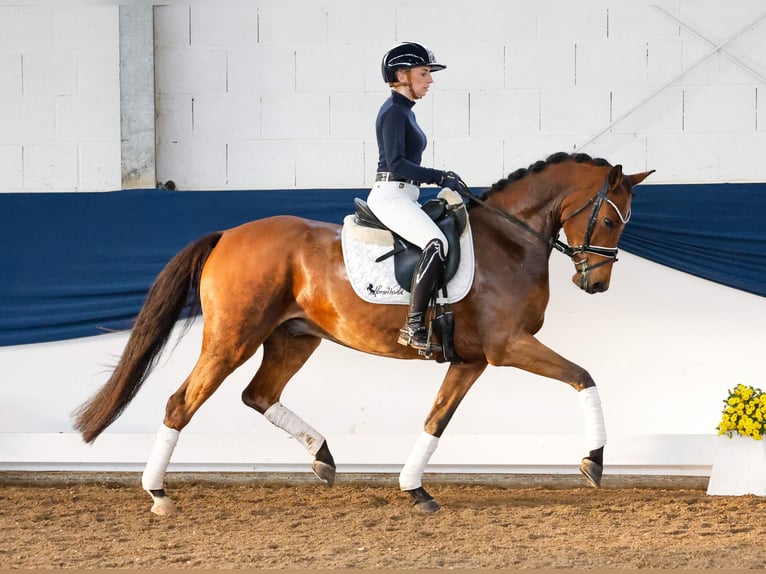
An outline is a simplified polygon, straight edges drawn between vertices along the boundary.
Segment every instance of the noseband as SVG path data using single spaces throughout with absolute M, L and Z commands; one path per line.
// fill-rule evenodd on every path
M 624 216 L 613 201 L 607 197 L 608 189 L 608 181 L 605 181 L 596 196 L 590 199 L 572 213 L 561 222 L 562 227 L 568 221 L 586 209 L 589 205 L 593 204 L 582 245 L 576 246 L 570 246 L 558 239 L 558 235 L 552 240 L 552 246 L 572 259 L 579 273 L 586 273 L 603 265 L 617 261 L 618 247 L 610 247 L 594 246 L 589 243 L 602 205 L 605 201 L 614 209 L 623 225 L 629 221 L 631 216 L 630 208 Z M 586 257 L 575 261 L 575 255 L 589 253 L 603 257 L 604 261 L 592 266 L 588 266 Z
M 618 247 L 591 246 L 590 242 L 601 206 L 606 201 L 616 212 L 623 225 L 630 220 L 631 214 L 630 210 L 624 215 L 613 201 L 607 197 L 608 189 L 608 179 L 604 183 L 598 193 L 573 212 L 562 221 L 561 226 L 582 212 L 592 204 L 588 225 L 582 244 L 578 246 L 571 246 L 559 239 L 558 233 L 554 238 L 547 238 L 516 217 L 489 205 L 484 201 L 471 193 L 465 183 L 461 180 L 463 190 L 459 191 L 460 195 L 471 201 L 477 203 L 519 226 L 572 259 L 578 273 L 585 274 L 605 264 L 617 261 Z M 588 266 L 586 257 L 575 261 L 575 255 L 589 253 L 603 257 L 604 261 L 592 266 Z

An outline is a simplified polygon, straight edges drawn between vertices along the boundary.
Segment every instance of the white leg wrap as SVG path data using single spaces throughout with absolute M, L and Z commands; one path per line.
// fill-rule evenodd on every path
M 307 424 L 297 415 L 279 402 L 276 402 L 264 412 L 264 417 L 277 427 L 285 431 L 294 438 L 299 441 L 310 454 L 314 455 L 318 452 L 325 440 L 324 436 Z
M 412 490 L 421 487 L 421 481 L 423 473 L 432 455 L 436 449 L 438 444 L 439 438 L 424 432 L 423 432 L 417 441 L 410 455 L 399 476 L 400 488 L 403 491 Z
M 169 428 L 163 424 L 160 428 L 157 434 L 155 443 L 142 476 L 142 485 L 145 490 L 155 490 L 162 489 L 165 474 L 171 457 L 177 442 L 179 435 L 179 431 Z
M 599 394 L 597 388 L 594 386 L 582 390 L 578 393 L 585 420 L 585 433 L 588 450 L 591 451 L 605 446 L 606 442 L 606 432 Z

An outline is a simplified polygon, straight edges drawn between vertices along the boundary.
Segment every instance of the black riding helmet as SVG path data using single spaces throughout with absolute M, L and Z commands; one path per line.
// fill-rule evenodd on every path
M 408 69 L 420 66 L 428 66 L 432 72 L 446 69 L 445 65 L 437 63 L 434 54 L 428 49 L 422 45 L 414 42 L 404 42 L 390 49 L 383 57 L 381 65 L 381 69 L 383 78 L 386 83 L 392 83 L 397 81 L 396 74 L 398 70 Z

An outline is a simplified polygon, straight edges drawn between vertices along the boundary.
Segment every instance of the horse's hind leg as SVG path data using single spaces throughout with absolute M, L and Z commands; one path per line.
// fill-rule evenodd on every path
M 314 457 L 312 468 L 317 477 L 328 485 L 332 485 L 335 479 L 336 467 L 325 438 L 296 414 L 282 404 L 279 399 L 286 384 L 305 363 L 321 342 L 321 338 L 310 335 L 290 333 L 289 327 L 283 325 L 272 333 L 263 345 L 263 360 L 255 376 L 242 394 L 243 402 L 264 415 L 267 420 L 293 437 Z
M 156 440 L 142 476 L 142 486 L 151 496 L 153 500 L 152 512 L 159 515 L 166 515 L 175 513 L 175 506 L 164 490 L 164 477 L 181 430 L 188 424 L 194 414 L 215 391 L 227 376 L 248 357 L 255 353 L 254 349 L 240 355 L 238 359 L 225 360 L 222 356 L 208 349 L 201 354 L 193 370 L 178 390 L 169 398 L 163 423 L 157 434 Z

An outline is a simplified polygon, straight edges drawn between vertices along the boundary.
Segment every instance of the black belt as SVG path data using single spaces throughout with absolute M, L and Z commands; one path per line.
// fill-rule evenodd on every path
M 377 172 L 375 181 L 388 181 L 401 182 L 417 186 L 421 184 L 413 180 L 409 180 L 396 175 L 389 172 Z

